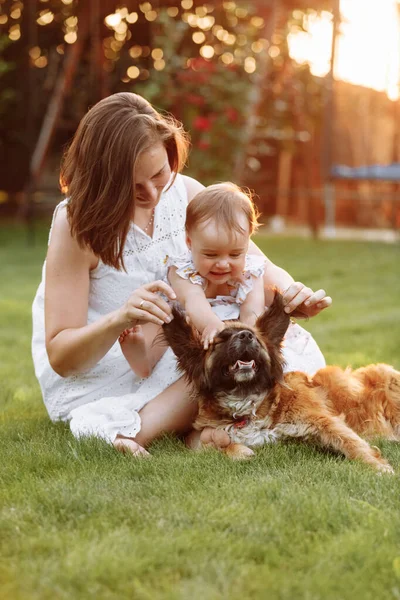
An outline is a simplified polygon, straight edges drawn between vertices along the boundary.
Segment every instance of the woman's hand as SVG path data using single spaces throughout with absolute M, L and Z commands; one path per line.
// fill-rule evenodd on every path
M 321 289 L 315 292 L 300 282 L 293 282 L 286 290 L 283 295 L 283 300 L 285 307 L 285 312 L 291 314 L 294 316 L 313 317 L 332 304 L 332 298 L 326 295 L 325 291 Z
M 158 293 L 162 293 L 172 300 L 176 300 L 176 294 L 169 285 L 162 281 L 158 280 L 144 285 L 135 290 L 122 308 L 122 317 L 124 324 L 122 329 L 133 327 L 141 323 L 153 323 L 158 325 L 162 325 L 171 321 L 171 308 L 168 304 Z
M 207 326 L 203 331 L 202 336 L 202 340 L 204 347 L 204 349 L 208 349 L 209 347 L 214 341 L 215 336 L 221 331 L 225 328 L 225 323 L 221 321 L 219 324 L 213 323 Z

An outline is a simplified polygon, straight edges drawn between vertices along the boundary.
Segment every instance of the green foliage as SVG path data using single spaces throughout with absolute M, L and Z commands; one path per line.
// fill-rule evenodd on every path
M 30 360 L 30 309 L 46 250 L 47 230 L 38 229 L 36 247 L 27 247 L 24 229 L 3 226 L 0 230 L 0 414 L 0 597 L 12 600 L 97 599 L 117 600 L 198 600 L 250 599 L 293 600 L 389 600 L 400 596 L 400 519 L 398 507 L 398 475 L 378 477 L 366 467 L 301 443 L 268 445 L 258 450 L 254 460 L 237 464 L 213 451 L 198 454 L 185 449 L 181 442 L 169 437 L 152 444 L 150 460 L 132 460 L 97 440 L 76 441 L 64 424 L 51 424 L 45 412 Z M 304 325 L 314 334 L 330 362 L 355 365 L 384 360 L 399 368 L 398 341 L 400 337 L 398 247 L 382 244 L 275 239 L 261 234 L 256 240 L 269 257 L 314 288 L 323 287 L 334 297 L 333 307 Z M 400 450 L 397 444 L 377 441 L 384 454 L 400 472 Z
M 151 81 L 148 88 L 144 83 L 140 87 L 140 92 L 146 97 L 150 97 L 156 106 L 173 114 L 182 121 L 185 127 L 191 134 L 192 147 L 189 162 L 190 174 L 204 183 L 231 178 L 235 159 L 241 139 L 241 128 L 244 124 L 245 108 L 248 100 L 249 80 L 236 68 L 230 68 L 198 58 L 191 61 L 191 68 L 177 73 L 169 72 L 170 80 L 164 85 L 156 87 Z

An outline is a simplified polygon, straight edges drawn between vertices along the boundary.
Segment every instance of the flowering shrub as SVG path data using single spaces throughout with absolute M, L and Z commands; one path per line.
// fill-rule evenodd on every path
M 193 45 L 191 38 L 191 30 L 185 32 L 185 24 L 160 15 L 158 21 L 165 24 L 153 42 L 156 47 L 162 48 L 166 66 L 161 71 L 151 70 L 149 79 L 135 84 L 133 90 L 147 98 L 157 108 L 171 113 L 184 124 L 185 129 L 190 133 L 192 146 L 188 166 L 188 173 L 205 184 L 234 179 L 234 166 L 243 145 L 243 126 L 245 122 L 249 95 L 251 91 L 253 76 L 245 71 L 242 64 L 233 62 L 228 65 L 223 63 L 216 54 L 209 60 L 198 55 L 198 47 Z M 249 45 L 251 40 L 250 30 Z
M 205 184 L 233 178 L 233 167 L 238 153 L 241 149 L 242 127 L 244 123 L 249 83 L 248 76 L 238 67 L 226 66 L 200 58 L 195 58 L 190 60 L 187 68 L 175 73 L 170 73 L 170 81 L 164 85 L 155 87 L 154 80 L 140 86 L 140 92 L 153 103 L 156 107 L 170 112 L 183 123 L 186 130 L 190 132 L 192 146 L 188 166 L 190 174 Z

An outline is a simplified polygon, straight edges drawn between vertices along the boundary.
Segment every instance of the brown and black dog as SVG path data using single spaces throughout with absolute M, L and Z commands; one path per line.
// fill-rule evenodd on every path
M 173 321 L 163 326 L 164 335 L 177 357 L 179 367 L 191 385 L 193 398 L 198 402 L 199 412 L 194 427 L 199 430 L 210 427 L 227 430 L 232 443 L 223 450 L 233 458 L 246 458 L 253 453 L 248 448 L 284 438 L 312 439 L 325 447 L 341 452 L 349 459 L 359 459 L 381 472 L 393 473 L 393 469 L 381 455 L 378 448 L 370 446 L 361 436 L 382 436 L 388 439 L 400 441 L 400 372 L 385 364 L 376 364 L 355 370 L 327 367 L 320 370 L 312 377 L 302 372 L 283 373 L 284 362 L 281 350 L 282 341 L 290 321 L 289 316 L 284 312 L 281 294 L 276 293 L 272 307 L 260 316 L 254 328 L 232 321 L 217 336 L 214 343 L 208 350 L 204 350 L 199 334 L 186 320 L 184 311 L 176 304 L 173 308 Z

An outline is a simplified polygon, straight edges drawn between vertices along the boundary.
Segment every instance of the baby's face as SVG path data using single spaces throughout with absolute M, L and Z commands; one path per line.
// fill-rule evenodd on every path
M 230 280 L 240 279 L 245 268 L 245 259 L 249 242 L 249 225 L 245 215 L 238 215 L 238 223 L 244 229 L 244 233 L 228 230 L 210 219 L 192 228 L 187 238 L 187 243 L 191 251 L 194 264 L 200 275 L 212 283 L 221 285 Z

